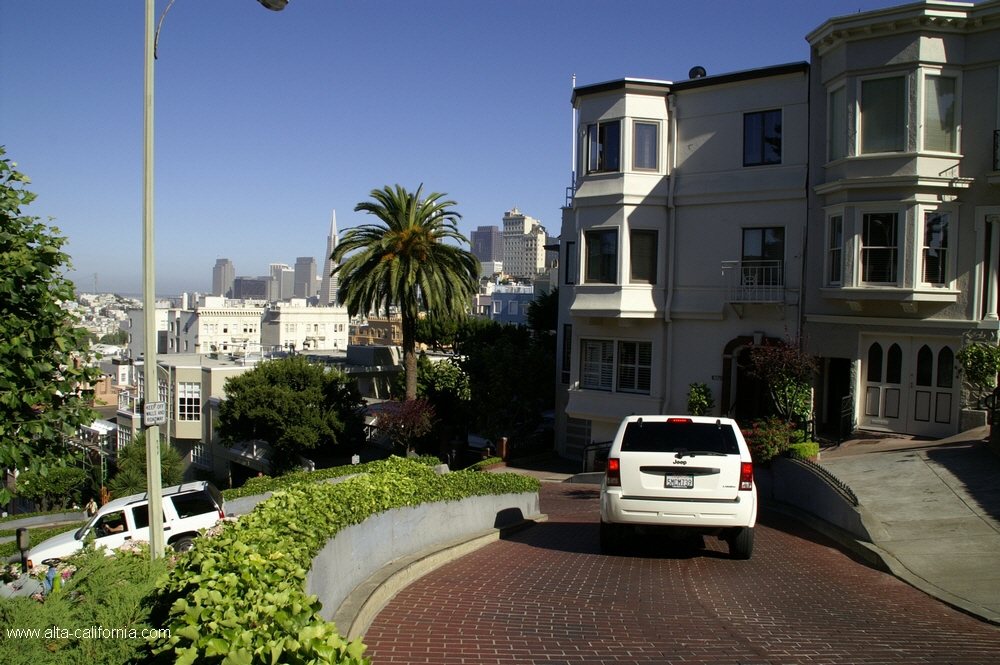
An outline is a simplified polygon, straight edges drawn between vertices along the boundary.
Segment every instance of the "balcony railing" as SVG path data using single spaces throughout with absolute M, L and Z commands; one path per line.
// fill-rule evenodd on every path
M 735 303 L 784 303 L 784 270 L 783 261 L 749 260 L 747 261 L 722 261 L 722 270 L 726 302 Z

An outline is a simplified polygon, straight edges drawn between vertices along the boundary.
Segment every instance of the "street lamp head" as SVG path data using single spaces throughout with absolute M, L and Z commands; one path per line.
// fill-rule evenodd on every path
M 275 11 L 280 11 L 284 9 L 288 4 L 288 0 L 258 0 L 264 7 L 270 10 Z

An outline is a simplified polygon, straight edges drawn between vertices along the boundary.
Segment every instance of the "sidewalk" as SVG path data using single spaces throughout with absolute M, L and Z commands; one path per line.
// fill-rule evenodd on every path
M 869 516 L 865 524 L 884 560 L 897 577 L 954 606 L 993 623 L 1000 623 L 1000 458 L 985 447 L 988 428 L 983 427 L 938 441 L 896 437 L 853 440 L 822 451 L 820 463 L 852 488 Z

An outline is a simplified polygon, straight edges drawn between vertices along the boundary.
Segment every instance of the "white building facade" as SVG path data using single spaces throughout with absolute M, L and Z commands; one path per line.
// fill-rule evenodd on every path
M 815 405 L 818 421 L 834 431 L 855 428 L 944 438 L 985 422 L 985 414 L 963 389 L 955 354 L 971 340 L 997 341 L 997 269 L 1000 250 L 1000 1 L 980 3 L 924 2 L 830 19 L 806 37 L 812 48 L 811 135 L 808 276 L 805 322 L 811 348 L 822 360 Z
M 706 383 L 713 392 L 717 414 L 751 418 L 759 408 L 757 384 L 742 370 L 747 346 L 765 338 L 784 338 L 785 330 L 797 331 L 801 305 L 801 257 L 805 227 L 808 130 L 808 63 L 797 63 L 751 71 L 672 82 L 626 79 L 575 89 L 573 102 L 578 114 L 578 172 L 572 204 L 564 209 L 561 235 L 559 357 L 556 440 L 561 455 L 578 458 L 589 443 L 611 440 L 622 418 L 633 413 L 684 413 L 689 384 Z

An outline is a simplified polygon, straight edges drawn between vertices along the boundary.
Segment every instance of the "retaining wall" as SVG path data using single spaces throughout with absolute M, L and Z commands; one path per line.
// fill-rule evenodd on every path
M 871 542 L 872 538 L 864 519 L 865 509 L 861 506 L 855 506 L 825 480 L 805 466 L 783 457 L 776 457 L 771 460 L 770 469 L 754 469 L 759 498 L 787 504 L 796 507 L 840 528 L 865 541 Z
M 493 528 L 500 528 L 540 514 L 539 493 L 520 493 L 495 496 L 478 496 L 455 501 L 429 503 L 414 507 L 399 508 L 371 516 L 360 524 L 345 528 L 329 541 L 314 559 L 306 581 L 306 594 L 316 594 L 324 606 L 320 613 L 329 622 L 346 597 L 358 586 L 390 562 L 434 545 Z

